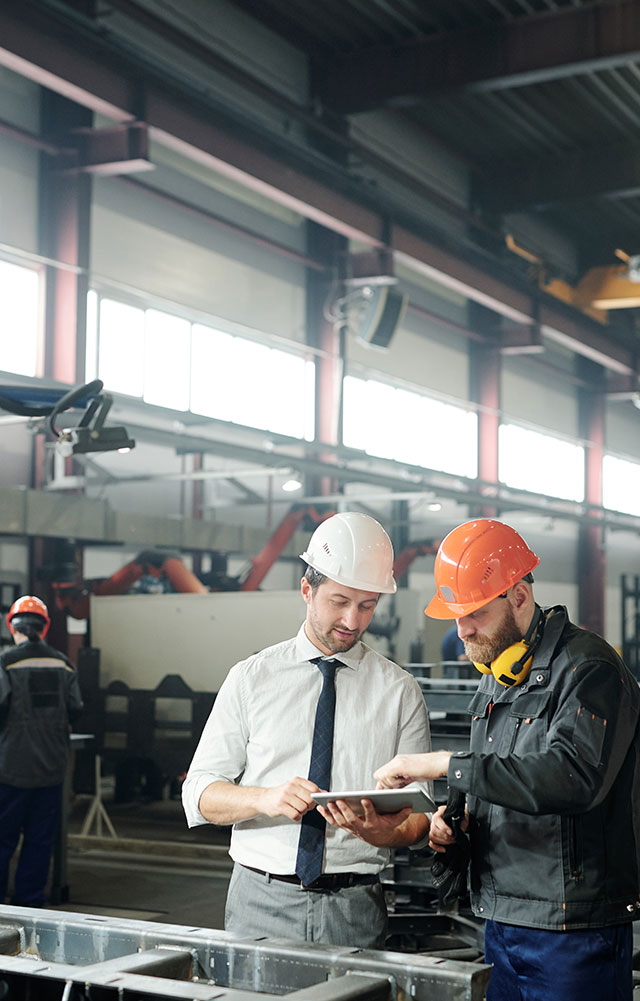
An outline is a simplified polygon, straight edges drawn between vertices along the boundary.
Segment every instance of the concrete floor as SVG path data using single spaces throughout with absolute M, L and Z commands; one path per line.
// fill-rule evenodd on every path
M 222 928 L 227 887 L 232 865 L 228 852 L 229 829 L 204 826 L 190 831 L 187 827 L 180 801 L 168 800 L 147 803 L 113 804 L 105 800 L 105 808 L 119 838 L 81 837 L 80 832 L 91 803 L 90 797 L 77 796 L 70 809 L 67 872 L 68 901 L 54 906 L 58 910 L 83 912 L 203 927 Z

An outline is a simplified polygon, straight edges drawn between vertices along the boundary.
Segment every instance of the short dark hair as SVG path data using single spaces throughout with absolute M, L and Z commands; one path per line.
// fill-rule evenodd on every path
M 27 637 L 30 642 L 34 642 L 40 639 L 46 627 L 46 621 L 42 615 L 26 612 L 20 614 L 14 615 L 11 620 L 11 624 L 14 630 Z
M 304 575 L 311 587 L 313 593 L 315 593 L 321 584 L 328 580 L 328 577 L 308 564 Z

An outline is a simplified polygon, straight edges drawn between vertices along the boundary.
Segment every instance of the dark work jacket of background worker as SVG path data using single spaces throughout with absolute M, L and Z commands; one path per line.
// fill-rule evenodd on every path
M 81 714 L 83 704 L 75 670 L 65 656 L 37 638 L 49 623 L 38 616 L 15 615 L 10 623 L 18 645 L 0 654 L 0 904 L 6 897 L 10 861 L 22 832 L 23 842 L 15 877 L 15 891 L 11 902 L 23 906 L 43 904 L 52 848 L 60 813 L 62 785 L 68 760 L 70 745 L 69 724 Z M 22 629 L 33 638 L 23 639 Z

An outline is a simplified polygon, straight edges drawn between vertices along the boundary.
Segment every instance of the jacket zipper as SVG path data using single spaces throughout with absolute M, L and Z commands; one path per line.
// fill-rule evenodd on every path
M 513 752 L 515 745 L 521 722 L 522 722 L 521 718 L 517 718 L 515 722 L 514 728 L 512 733 L 510 745 L 509 750 L 509 754 Z
M 569 862 L 570 874 L 573 879 L 579 879 L 581 875 L 581 868 L 579 855 L 577 826 L 575 817 L 569 815 Z

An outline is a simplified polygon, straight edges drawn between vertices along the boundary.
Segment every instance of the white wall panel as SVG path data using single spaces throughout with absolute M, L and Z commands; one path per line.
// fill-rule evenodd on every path
M 92 223 L 92 270 L 94 275 L 199 311 L 272 334 L 301 341 L 304 330 L 304 293 L 301 283 L 301 268 L 267 251 L 259 250 L 231 235 L 220 236 L 219 231 L 202 221 L 203 238 L 198 242 L 167 230 L 163 224 L 163 211 L 155 206 L 156 222 L 142 221 L 126 211 L 124 198 L 121 211 L 94 204 Z
M 415 320 L 406 316 L 402 329 L 397 330 L 387 351 L 377 351 L 360 344 L 354 336 L 349 338 L 347 354 L 350 363 L 356 363 L 348 368 L 350 373 L 359 377 L 365 376 L 374 379 L 378 373 L 402 380 L 429 391 L 452 396 L 461 400 L 468 399 L 468 356 L 462 352 L 456 343 L 448 344 L 443 340 L 428 337 L 430 321 Z M 415 330 L 419 323 L 424 332 Z
M 8 136 L 0 136 L 0 243 L 32 252 L 37 251 L 38 215 L 38 151 Z M 0 67 L 0 117 L 30 132 L 37 133 L 39 125 L 39 88 L 30 81 Z
M 634 459 L 640 459 L 640 411 L 628 402 L 623 403 L 611 404 L 607 407 L 606 419 L 606 451 Z
M 540 430 L 554 431 L 562 435 L 578 437 L 578 408 L 575 388 L 550 370 L 537 365 L 534 360 L 523 356 L 505 360 L 503 364 L 501 386 L 503 420 L 528 422 L 537 425 Z

